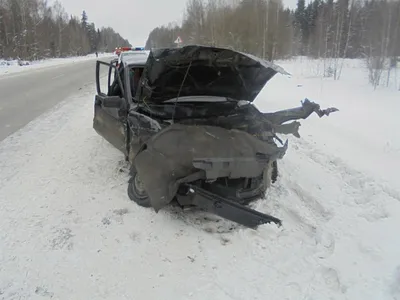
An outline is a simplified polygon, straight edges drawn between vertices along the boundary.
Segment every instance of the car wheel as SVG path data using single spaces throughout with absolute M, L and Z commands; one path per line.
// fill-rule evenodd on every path
M 140 179 L 139 175 L 135 172 L 133 172 L 128 185 L 128 195 L 130 199 L 140 206 L 145 207 L 151 207 L 150 199 L 149 198 Z

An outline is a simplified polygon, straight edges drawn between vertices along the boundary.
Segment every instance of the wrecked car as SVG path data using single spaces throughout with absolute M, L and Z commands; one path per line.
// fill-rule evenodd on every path
M 94 130 L 111 144 L 122 152 L 130 165 L 130 177 L 127 189 L 128 197 L 140 206 L 151 208 L 157 211 L 172 203 L 184 208 L 199 208 L 251 228 L 267 223 L 281 224 L 281 220 L 276 217 L 251 209 L 249 203 L 263 198 L 270 185 L 276 181 L 278 174 L 278 161 L 284 157 L 288 147 L 288 142 L 283 143 L 276 134 L 292 134 L 299 137 L 298 131 L 300 123 L 294 120 L 305 119 L 314 112 L 321 117 L 338 109 L 332 108 L 321 110 L 318 104 L 305 99 L 300 107 L 269 113 L 262 113 L 252 103 L 269 80 L 278 73 L 289 74 L 280 67 L 251 55 L 224 48 L 191 45 L 180 48 L 154 49 L 146 55 L 128 57 L 118 65 L 97 60 L 96 73 L 97 95 L 95 96 L 93 126 Z M 102 87 L 100 83 L 101 66 L 108 68 L 108 83 Z

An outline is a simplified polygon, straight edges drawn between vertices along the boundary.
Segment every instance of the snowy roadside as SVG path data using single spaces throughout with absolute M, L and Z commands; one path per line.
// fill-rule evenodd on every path
M 96 54 L 90 54 L 86 56 L 80 56 L 64 58 L 55 58 L 49 59 L 30 62 L 30 65 L 20 66 L 14 62 L 13 64 L 8 66 L 0 64 L 0 76 L 4 76 L 9 74 L 13 74 L 33 70 L 43 69 L 44 68 L 57 66 L 67 64 L 79 62 L 96 59 Z M 98 58 L 109 57 L 115 55 L 112 53 L 99 53 Z M 1 64 L 1 59 L 0 62 Z
M 92 130 L 93 99 L 94 87 L 88 87 L 80 94 L 64 102 L 42 117 L 0 143 L 0 294 L 3 299 L 235 299 L 400 299 L 400 242 L 395 229 L 400 227 L 400 213 L 399 184 L 383 173 L 365 172 L 381 168 L 392 174 L 396 165 L 381 161 L 384 147 L 373 133 L 373 141 L 363 134 L 367 118 L 359 113 L 360 108 L 379 114 L 374 130 L 383 135 L 382 140 L 392 138 L 391 133 L 383 131 L 398 119 L 386 121 L 385 112 L 389 118 L 398 105 L 385 97 L 386 110 L 378 110 L 380 104 L 371 93 L 349 90 L 345 83 L 324 84 L 324 93 L 319 93 L 319 79 L 303 79 L 301 88 L 297 88 L 298 81 L 277 76 L 265 89 L 256 103 L 266 111 L 298 105 L 304 94 L 324 106 L 336 105 L 341 110 L 327 118 L 309 117 L 300 128 L 301 139 L 290 138 L 288 153 L 280 165 L 280 178 L 265 200 L 257 203 L 258 209 L 283 218 L 283 228 L 278 229 L 273 225 L 262 226 L 256 231 L 241 228 L 229 222 L 195 213 L 186 214 L 170 209 L 161 210 L 158 214 L 130 203 L 126 194 L 128 175 L 123 156 Z M 393 137 L 390 148 L 393 158 L 400 158 L 396 149 L 399 138 Z M 353 147 L 362 148 L 363 152 L 352 152 Z M 369 99 L 354 99 L 365 94 Z M 378 91 L 375 95 L 381 98 L 384 92 Z M 381 174 L 386 180 L 385 184 L 380 182 Z
M 400 185 L 397 179 L 397 172 L 400 168 L 400 136 L 395 128 L 399 128 L 400 122 L 398 115 L 400 108 L 399 94 L 396 81 L 390 88 L 380 88 L 375 91 L 372 86 L 368 84 L 367 75 L 360 60 L 354 60 L 347 63 L 343 70 L 342 78 L 336 82 L 331 78 L 323 79 L 319 76 L 315 76 L 317 67 L 312 61 L 298 62 L 287 61 L 279 63 L 290 73 L 294 75 L 290 78 L 279 76 L 274 77 L 261 93 L 255 103 L 263 110 L 277 110 L 300 105 L 300 101 L 307 98 L 320 104 L 323 108 L 331 106 L 337 107 L 340 111 L 322 119 L 315 115 L 311 115 L 309 119 L 301 122 L 300 133 L 302 137 L 298 142 L 308 140 L 321 151 L 335 157 L 339 157 L 347 163 L 355 167 L 360 171 L 398 188 L 397 198 L 400 198 Z

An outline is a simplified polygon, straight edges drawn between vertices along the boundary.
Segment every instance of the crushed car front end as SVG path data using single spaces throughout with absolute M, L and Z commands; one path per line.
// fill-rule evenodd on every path
M 162 49 L 151 51 L 141 81 L 138 96 L 139 102 L 135 109 L 135 114 L 145 115 L 157 124 L 157 130 L 143 139 L 143 125 L 135 125 L 131 134 L 141 138 L 140 148 L 131 159 L 132 165 L 130 185 L 127 190 L 132 200 L 143 206 L 152 207 L 157 211 L 172 202 L 178 203 L 182 207 L 198 207 L 246 226 L 254 228 L 261 224 L 272 222 L 280 225 L 281 220 L 249 208 L 248 203 L 262 198 L 272 182 L 277 178 L 277 160 L 284 158 L 289 143 L 281 143 L 277 133 L 298 135 L 299 122 L 284 124 L 288 121 L 308 117 L 313 111 L 322 116 L 332 111 L 321 111 L 318 105 L 307 100 L 299 108 L 266 114 L 259 111 L 252 103 L 268 81 L 277 73 L 289 74 L 280 67 L 249 55 L 228 49 L 200 46 L 187 46 L 179 49 Z
M 221 127 L 204 125 L 199 126 L 191 125 L 174 124 L 159 132 L 149 140 L 144 148 L 135 158 L 134 163 L 135 171 L 139 175 L 147 193 L 152 207 L 157 211 L 175 199 L 182 207 L 196 206 L 205 208 L 206 202 L 199 202 L 196 196 L 199 192 L 211 196 L 208 200 L 212 202 L 222 198 L 229 202 L 233 202 L 238 206 L 243 206 L 263 196 L 269 184 L 272 163 L 284 155 L 287 147 L 278 147 L 274 144 L 268 144 L 241 130 L 229 130 Z M 240 212 L 236 212 L 233 216 L 223 216 L 243 225 L 243 218 L 236 219 Z

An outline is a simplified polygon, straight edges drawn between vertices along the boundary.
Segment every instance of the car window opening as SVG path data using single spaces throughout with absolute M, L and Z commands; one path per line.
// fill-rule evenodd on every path
M 130 81 L 132 98 L 135 98 L 136 93 L 139 82 L 144 70 L 144 68 L 136 67 L 134 67 L 130 69 Z

